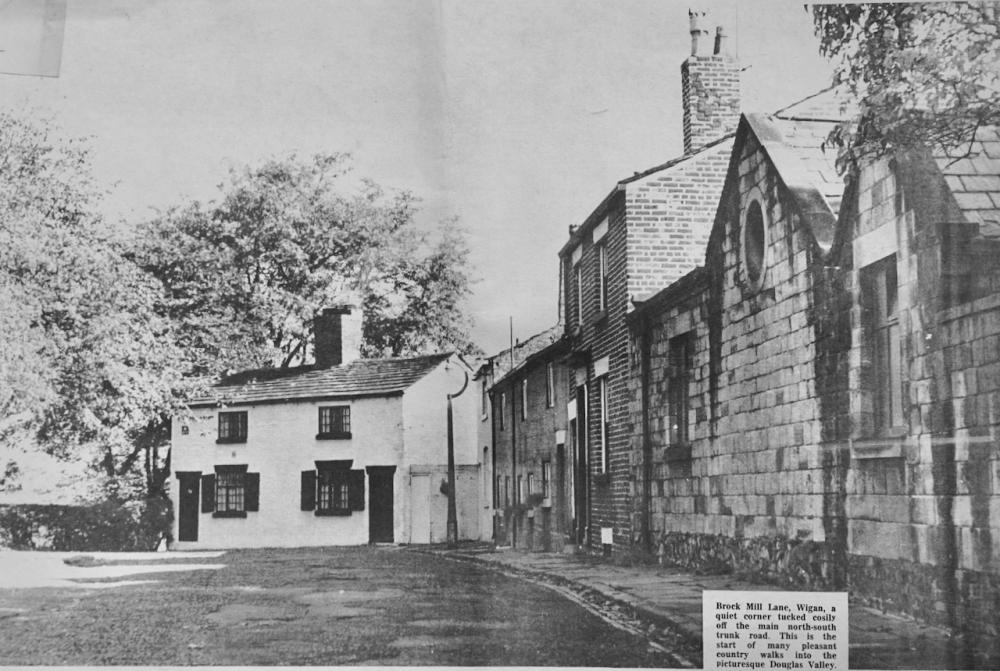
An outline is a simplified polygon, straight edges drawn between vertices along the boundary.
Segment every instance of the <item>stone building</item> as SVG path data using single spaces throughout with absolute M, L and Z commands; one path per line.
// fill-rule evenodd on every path
M 665 558 L 694 568 L 748 571 L 790 586 L 846 589 L 879 607 L 907 612 L 987 638 L 996 637 L 995 606 L 1000 595 L 1000 541 L 1000 136 L 995 128 L 981 129 L 967 157 L 956 159 L 914 151 L 866 163 L 849 172 L 845 187 L 819 147 L 832 119 L 809 104 L 790 114 L 746 115 L 740 121 L 704 264 L 646 301 L 628 317 L 631 335 L 629 435 L 632 526 Z

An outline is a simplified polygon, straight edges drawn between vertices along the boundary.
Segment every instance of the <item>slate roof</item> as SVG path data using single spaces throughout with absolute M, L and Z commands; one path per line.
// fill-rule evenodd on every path
M 837 147 L 826 147 L 826 139 L 837 124 L 857 113 L 855 107 L 841 90 L 829 88 L 786 107 L 771 115 L 766 115 L 781 133 L 784 144 L 797 155 L 810 182 L 825 198 L 835 217 L 838 215 L 845 184 L 836 169 Z
M 295 400 L 384 396 L 399 395 L 452 355 L 452 352 L 409 358 L 359 360 L 343 365 L 326 368 L 318 368 L 312 365 L 286 369 L 261 369 L 241 372 L 223 379 L 209 390 L 208 395 L 192 400 L 190 407 L 278 402 Z
M 979 129 L 972 144 L 961 149 L 969 149 L 968 156 L 957 159 L 943 155 L 936 155 L 935 160 L 956 200 L 969 222 L 980 224 L 980 232 L 989 237 L 1000 237 L 1000 127 L 993 126 Z

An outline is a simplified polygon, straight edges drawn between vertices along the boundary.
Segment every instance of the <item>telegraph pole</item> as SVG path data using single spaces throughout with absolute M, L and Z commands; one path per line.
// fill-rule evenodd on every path
M 448 548 L 453 549 L 457 548 L 458 539 L 456 493 L 454 443 L 453 416 L 453 399 L 459 396 L 466 390 L 469 380 L 468 372 L 463 368 L 465 378 L 461 389 L 455 394 L 447 393 L 447 446 L 448 468 L 448 501 L 446 535 L 447 544 Z

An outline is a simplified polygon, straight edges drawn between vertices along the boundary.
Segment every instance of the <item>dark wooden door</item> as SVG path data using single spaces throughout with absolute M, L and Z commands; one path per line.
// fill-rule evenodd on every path
M 201 472 L 177 472 L 180 491 L 178 507 L 178 541 L 198 541 L 198 528 L 200 495 L 199 497 Z
M 368 466 L 367 470 L 369 482 L 369 542 L 374 543 L 394 543 L 394 490 L 393 483 L 396 466 Z
M 575 494 L 574 498 L 575 508 L 574 515 L 576 530 L 576 541 L 580 544 L 589 544 L 589 500 L 590 480 L 588 466 L 588 445 L 587 436 L 588 420 L 585 385 L 579 385 L 576 390 L 576 447 L 574 480 Z

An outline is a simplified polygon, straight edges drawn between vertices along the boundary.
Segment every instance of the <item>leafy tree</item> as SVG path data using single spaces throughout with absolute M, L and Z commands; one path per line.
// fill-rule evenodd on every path
M 880 154 L 896 148 L 925 145 L 952 153 L 970 145 L 978 128 L 1000 123 L 1000 28 L 996 2 L 934 2 L 930 3 L 874 3 L 813 6 L 812 10 L 817 34 L 821 40 L 821 53 L 835 60 L 835 83 L 845 86 L 861 102 L 858 121 L 837 130 L 831 138 L 854 155 Z
M 398 354 L 450 347 L 471 349 L 460 308 L 469 288 L 464 240 L 454 223 L 445 225 L 437 239 L 415 228 L 415 198 L 408 193 L 388 194 L 371 181 L 351 182 L 347 156 L 334 153 L 302 159 L 292 156 L 233 173 L 217 204 L 190 203 L 170 210 L 140 227 L 130 257 L 162 282 L 165 297 L 160 310 L 176 324 L 180 344 L 192 353 L 189 375 L 216 375 L 227 370 L 267 366 L 288 366 L 309 360 L 312 318 L 324 306 L 352 301 L 365 309 L 366 352 L 371 355 Z
M 134 438 L 174 407 L 175 375 L 179 352 L 172 344 L 168 324 L 152 311 L 158 285 L 122 256 L 123 249 L 115 231 L 95 211 L 102 195 L 90 178 L 88 153 L 80 142 L 51 140 L 51 126 L 0 113 L 0 301 L 4 306 L 0 329 L 0 440 L 32 440 L 52 455 L 89 461 L 111 484 L 112 493 L 126 497 L 136 492 L 124 483 L 141 457 L 152 461 L 146 484 L 152 486 L 157 458 L 135 444 Z M 143 489 L 140 473 L 137 488 Z

